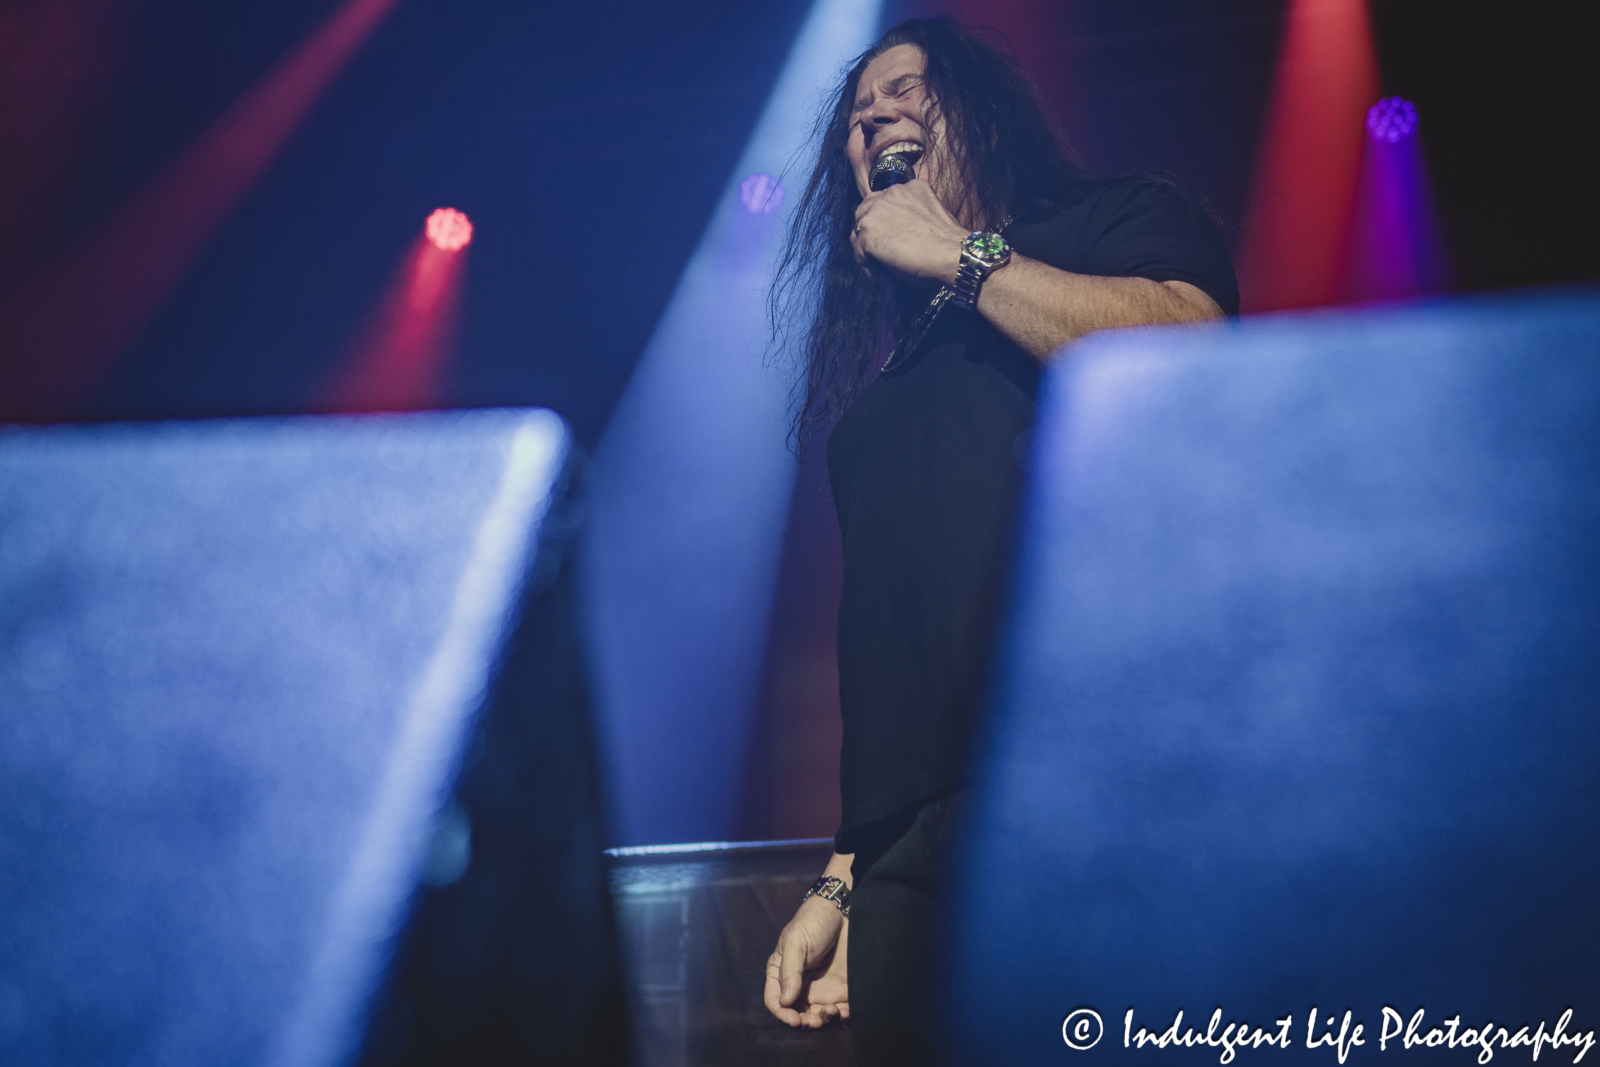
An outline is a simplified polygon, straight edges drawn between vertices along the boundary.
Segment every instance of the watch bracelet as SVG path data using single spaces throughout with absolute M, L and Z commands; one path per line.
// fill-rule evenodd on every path
M 962 304 L 950 286 L 941 286 L 927 305 L 918 315 L 904 336 L 900 339 L 879 369 L 880 374 L 887 371 L 901 358 L 908 355 L 916 349 L 944 307 L 952 302 L 974 312 L 976 307 Z M 1012 218 L 1008 215 L 993 232 L 1002 236 L 1012 223 Z M 967 258 L 963 248 L 963 262 Z M 958 264 L 958 277 L 962 266 Z
M 957 306 L 969 311 L 975 309 L 979 291 L 991 268 L 984 269 L 976 257 L 964 249 L 959 263 L 954 285 L 952 289 L 952 302 Z

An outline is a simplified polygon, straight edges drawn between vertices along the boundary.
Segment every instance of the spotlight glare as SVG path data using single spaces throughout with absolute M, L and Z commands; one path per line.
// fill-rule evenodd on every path
M 1416 127 L 1418 116 L 1414 104 L 1408 100 L 1397 96 L 1380 99 L 1368 109 L 1366 123 L 1369 134 L 1373 139 L 1393 144 L 1412 134 Z
M 426 220 L 426 235 L 431 242 L 440 249 L 453 252 L 461 249 L 471 242 L 474 227 L 467 215 L 452 208 L 437 208 Z
M 740 202 L 752 214 L 770 214 L 783 205 L 785 197 L 785 191 L 779 180 L 763 171 L 749 175 L 740 185 Z

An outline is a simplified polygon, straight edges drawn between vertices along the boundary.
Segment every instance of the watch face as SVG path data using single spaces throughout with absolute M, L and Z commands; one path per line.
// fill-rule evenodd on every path
M 1002 236 L 997 233 L 974 233 L 965 239 L 964 246 L 975 255 L 984 260 L 989 261 L 996 260 L 1009 251 L 1009 247 Z

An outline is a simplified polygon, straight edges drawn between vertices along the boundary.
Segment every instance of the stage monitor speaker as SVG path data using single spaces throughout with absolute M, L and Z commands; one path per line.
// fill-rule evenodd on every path
M 545 410 L 15 429 L 0 434 L 0 1063 L 312 1067 L 348 1063 L 621 1063 L 627 1054 L 568 564 L 580 461 L 561 420 Z
M 1042 397 L 1010 614 L 1001 647 L 956 907 L 948 1005 L 958 1063 L 1577 1063 L 1600 1026 L 1600 293 L 1577 291 L 1266 317 L 1227 325 L 1120 332 L 1085 341 L 1055 366 Z

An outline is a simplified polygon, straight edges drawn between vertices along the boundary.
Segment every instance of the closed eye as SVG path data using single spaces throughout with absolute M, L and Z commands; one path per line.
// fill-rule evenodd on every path
M 902 98 L 914 89 L 923 84 L 923 76 L 915 73 L 909 73 L 897 77 L 881 88 L 886 95 L 896 99 Z M 856 102 L 850 116 L 853 123 L 860 113 L 870 106 L 872 102 L 870 98 L 863 98 Z

